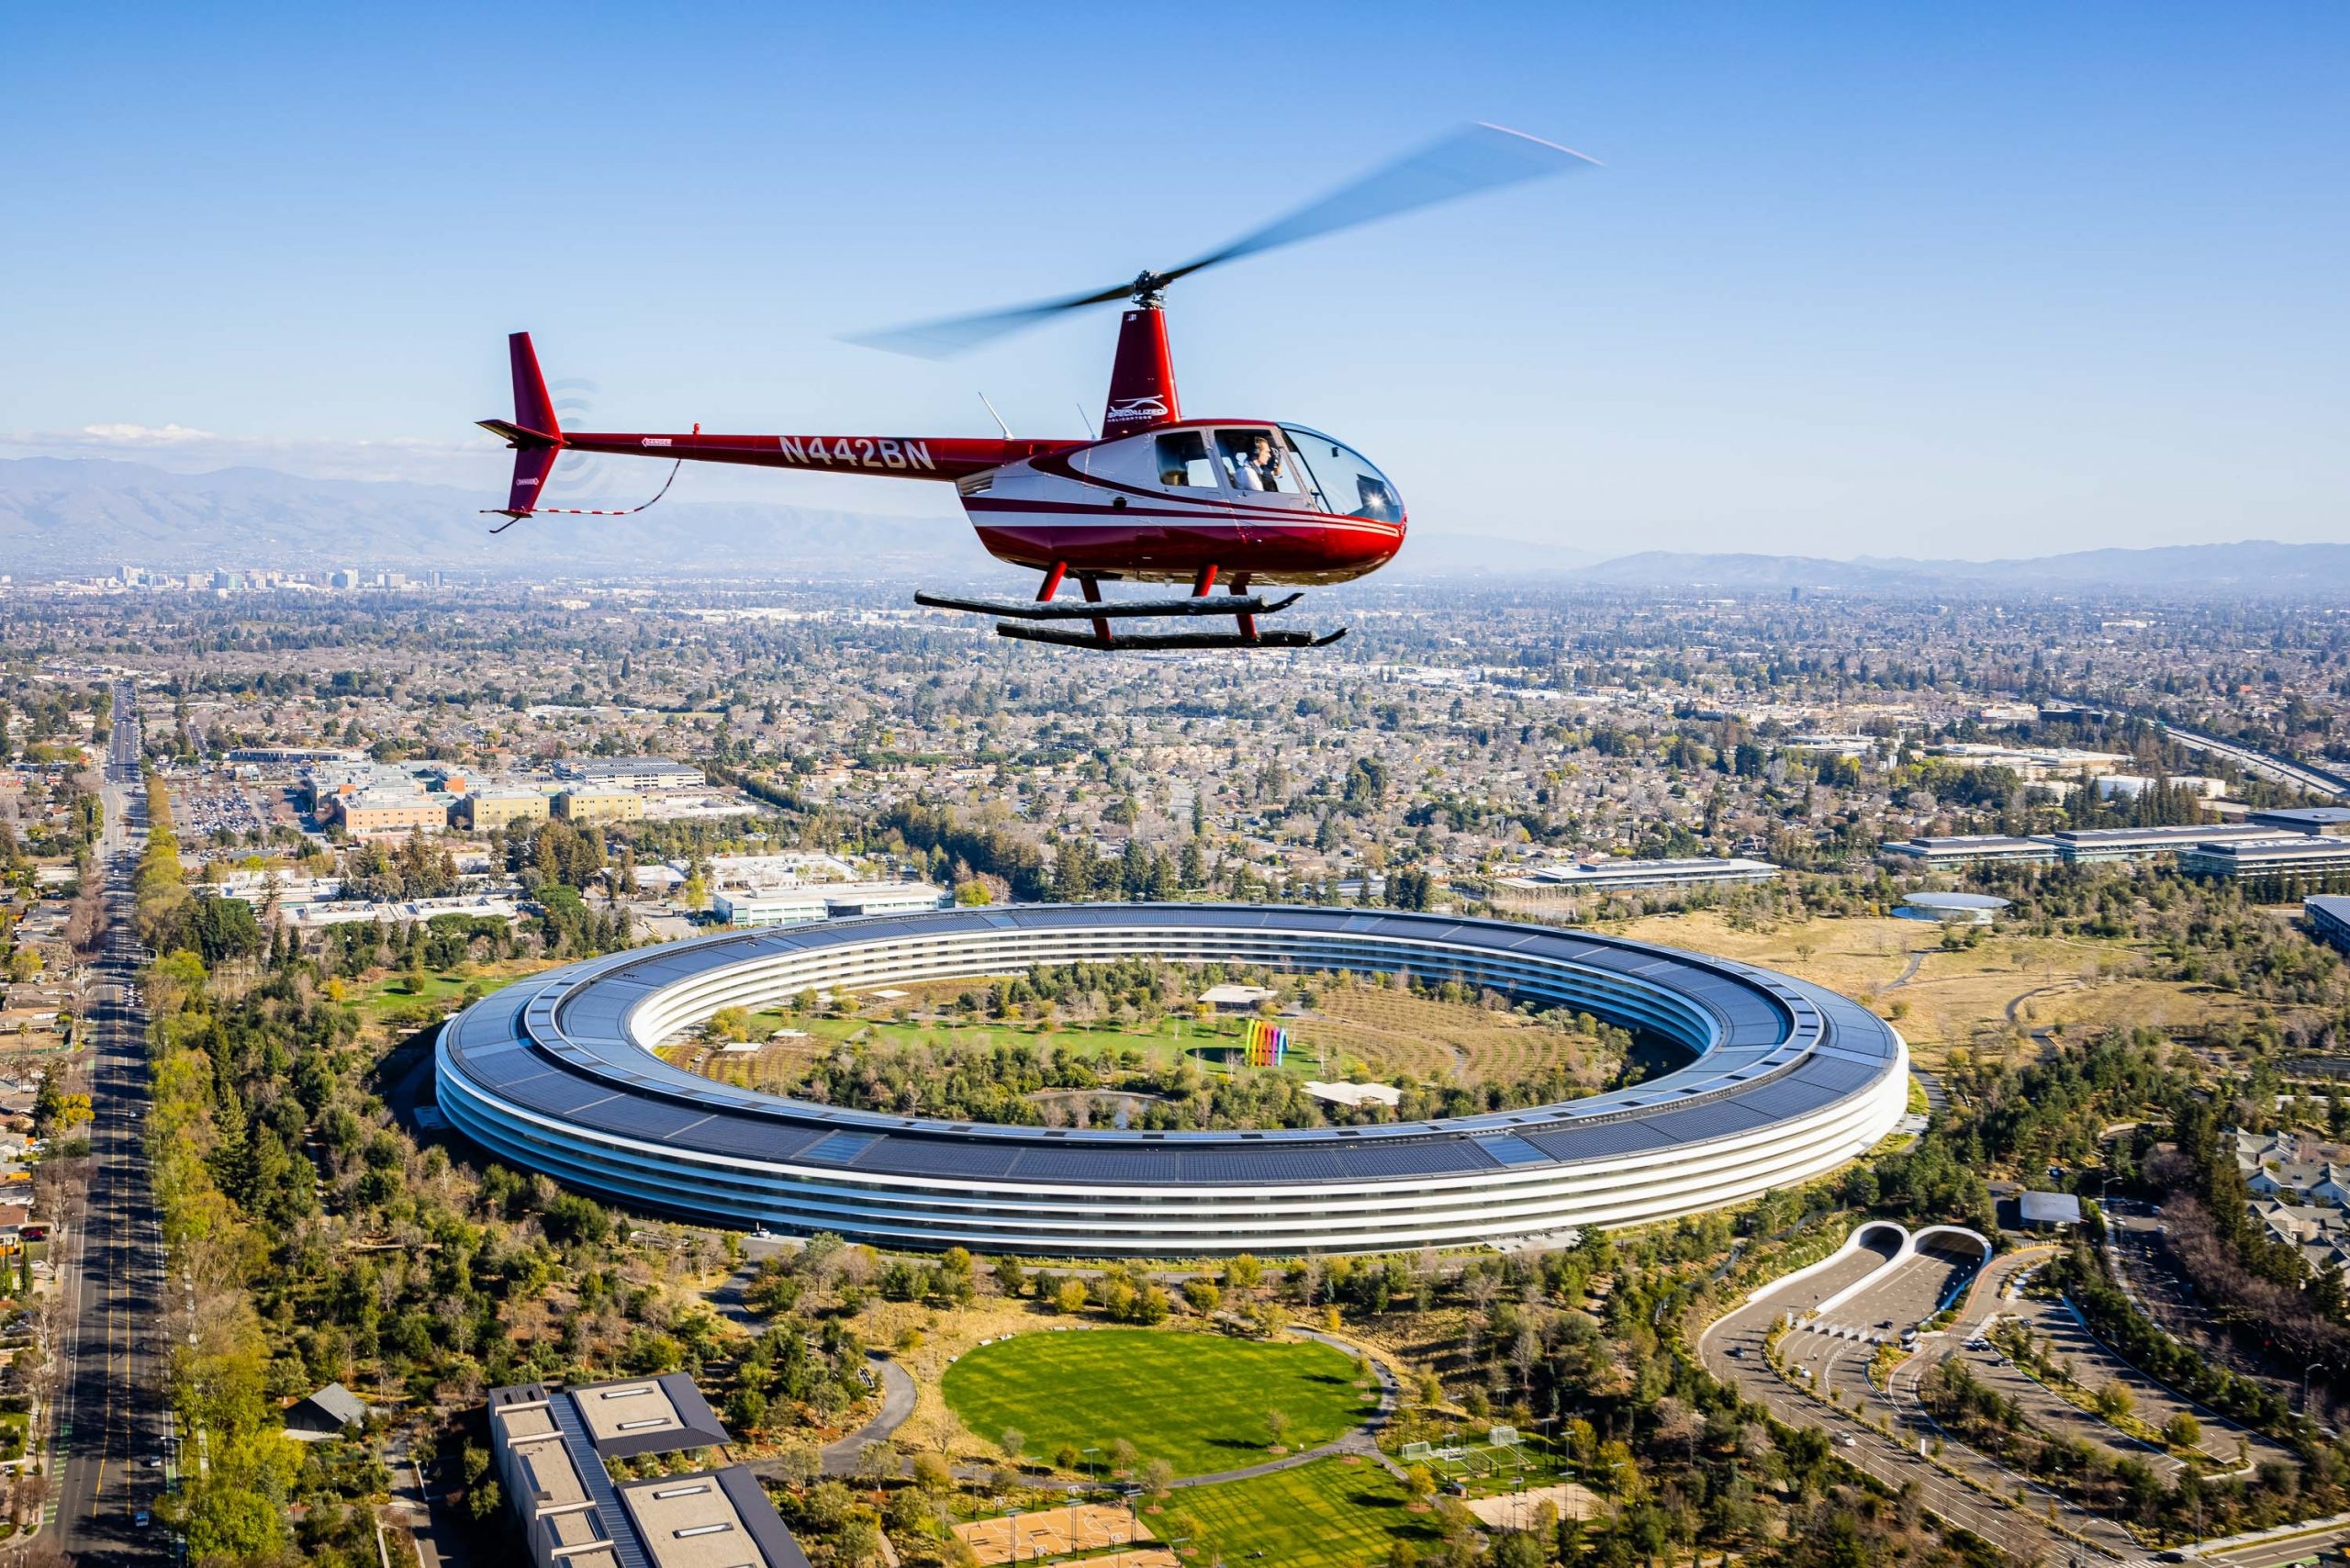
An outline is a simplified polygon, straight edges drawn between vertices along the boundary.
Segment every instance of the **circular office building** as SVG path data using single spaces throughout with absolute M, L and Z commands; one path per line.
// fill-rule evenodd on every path
M 441 1031 L 435 1069 L 441 1113 L 495 1158 L 624 1205 L 705 1223 L 843 1236 L 883 1247 L 1080 1257 L 1287 1254 L 1537 1243 L 1577 1227 L 1639 1223 L 1709 1209 L 1818 1176 L 1866 1151 L 1906 1110 L 1906 1046 L 1891 1026 L 1847 999 L 1766 969 L 1616 938 L 1504 922 L 1349 909 L 1181 904 L 1097 904 L 941 911 L 720 935 L 585 961 L 520 981 L 471 1006 Z M 1689 1065 L 1629 1089 L 1553 1105 L 1419 1123 L 1270 1131 L 1151 1132 L 980 1125 L 842 1109 L 737 1089 L 667 1066 L 653 1051 L 729 1005 L 761 1010 L 810 989 L 856 991 L 1130 957 L 1460 980 L 1542 1005 L 1569 1007 L 1686 1047 Z

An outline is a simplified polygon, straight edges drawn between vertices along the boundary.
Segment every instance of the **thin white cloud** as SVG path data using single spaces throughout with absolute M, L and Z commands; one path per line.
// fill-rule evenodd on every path
M 442 442 L 403 438 L 351 440 L 244 436 L 217 432 L 171 422 L 157 426 L 129 422 L 99 422 L 69 431 L 0 431 L 0 456 L 103 457 L 140 462 L 178 472 L 197 472 L 227 466 L 259 465 L 314 477 L 476 486 L 493 481 L 499 472 L 503 447 L 487 435 L 466 442 Z

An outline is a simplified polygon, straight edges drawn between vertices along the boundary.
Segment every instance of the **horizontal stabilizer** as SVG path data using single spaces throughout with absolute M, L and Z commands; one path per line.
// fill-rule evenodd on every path
M 986 597 L 965 598 L 916 591 L 915 602 L 921 606 L 1028 621 L 1047 621 L 1271 614 L 1293 605 L 1304 595 L 1294 592 L 1271 600 L 1257 595 L 1186 596 L 1088 602 L 1075 599 L 1039 600 Z

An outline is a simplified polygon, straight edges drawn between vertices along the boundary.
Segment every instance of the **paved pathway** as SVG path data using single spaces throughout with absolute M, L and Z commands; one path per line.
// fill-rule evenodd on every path
M 1949 1093 L 1938 1076 L 1930 1070 L 1917 1066 L 1913 1061 L 1908 1071 L 1922 1088 L 1928 1103 L 1930 1118 L 1939 1120 L 1947 1115 L 1949 1105 Z
M 895 1361 L 874 1356 L 868 1362 L 878 1369 L 883 1394 L 882 1407 L 877 1416 L 864 1427 L 821 1450 L 822 1472 L 829 1476 L 844 1476 L 855 1473 L 867 1444 L 888 1439 L 907 1420 L 916 1406 L 917 1389 L 910 1374 Z

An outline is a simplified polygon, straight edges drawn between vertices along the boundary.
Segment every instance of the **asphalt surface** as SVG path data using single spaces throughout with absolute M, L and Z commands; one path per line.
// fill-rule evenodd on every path
M 1698 1350 L 1705 1365 L 1789 1426 L 1820 1428 L 1830 1433 L 1837 1457 L 1894 1488 L 1914 1484 L 1925 1510 L 1983 1539 L 2018 1563 L 2135 1563 L 2148 1556 L 2119 1529 L 2038 1488 L 2028 1490 L 2028 1507 L 2010 1505 L 2021 1478 L 1956 1441 L 1948 1441 L 1938 1463 L 1919 1453 L 1919 1440 L 1937 1435 L 1908 1399 L 1893 1405 L 1867 1385 L 1863 1373 L 1870 1347 L 1864 1342 L 1832 1341 L 1853 1353 L 1836 1390 L 1849 1403 L 1853 1392 L 1863 1390 L 1864 1407 L 1879 1421 L 1890 1417 L 1897 1439 L 1867 1425 L 1845 1408 L 1826 1405 L 1770 1366 L 1764 1342 L 1780 1312 L 1802 1311 L 1851 1279 L 1846 1263 L 1719 1318 L 1700 1336 Z M 1964 1318 L 1978 1323 L 1997 1299 L 1997 1289 L 2010 1271 L 2041 1259 L 2035 1254 L 1994 1260 Z M 1905 1300 L 1920 1282 L 1907 1267 L 1886 1283 L 1839 1306 L 1830 1316 L 1855 1324 L 1885 1291 Z M 2065 1528 L 2099 1544 L 2088 1548 L 2047 1523 L 2051 1506 Z M 1962 1340 L 1971 1329 L 1963 1327 L 1941 1338 Z M 1797 1332 L 1789 1340 L 1831 1341 Z M 1882 1305 L 1868 1324 L 1884 1318 Z
M 85 1000 L 93 1029 L 91 1159 L 87 1208 L 67 1240 L 68 1264 L 60 1281 L 69 1309 L 62 1349 L 67 1368 L 60 1402 L 52 1527 L 60 1545 L 81 1568 L 171 1561 L 170 1537 L 160 1526 L 137 1522 L 162 1495 L 166 1439 L 160 1332 L 162 1301 L 162 1247 L 143 1140 L 148 1095 L 143 1018 L 133 991 L 141 958 L 133 928 L 130 880 L 145 804 L 139 776 L 139 732 L 127 689 L 116 689 L 112 743 L 104 773 L 106 831 L 100 859 L 106 879 L 111 920 L 102 956 L 91 969 Z

